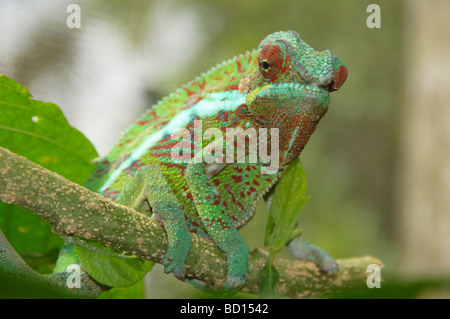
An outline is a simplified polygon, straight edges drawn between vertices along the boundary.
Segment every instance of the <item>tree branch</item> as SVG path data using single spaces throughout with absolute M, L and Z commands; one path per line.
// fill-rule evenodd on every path
M 76 236 L 81 238 L 99 241 L 104 245 L 137 257 L 161 263 L 166 250 L 167 241 L 164 228 L 160 223 L 148 216 L 112 201 L 39 166 L 20 156 L 0 147 L 0 200 L 21 206 L 43 217 L 53 225 L 56 233 L 62 236 Z M 285 297 L 305 297 L 366 289 L 366 278 L 371 273 L 366 273 L 367 266 L 371 264 L 382 264 L 379 260 L 370 256 L 357 258 L 338 260 L 340 271 L 336 277 L 331 278 L 322 274 L 312 262 L 275 258 L 274 264 L 280 274 L 276 287 L 277 293 Z M 211 242 L 193 235 L 192 240 L 192 247 L 186 261 L 186 271 L 188 276 L 201 280 L 211 285 L 218 286 L 223 285 L 226 274 L 226 255 Z M 259 250 L 250 254 L 248 280 L 242 292 L 257 293 L 262 269 L 269 258 Z

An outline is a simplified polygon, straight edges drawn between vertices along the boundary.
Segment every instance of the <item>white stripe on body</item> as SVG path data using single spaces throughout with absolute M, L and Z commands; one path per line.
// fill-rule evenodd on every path
M 145 139 L 141 145 L 134 149 L 129 157 L 110 175 L 108 179 L 99 190 L 100 193 L 104 192 L 119 176 L 123 170 L 127 169 L 133 162 L 139 159 L 143 155 L 153 146 L 165 136 L 175 133 L 178 129 L 186 127 L 195 117 L 203 118 L 217 114 L 220 111 L 235 111 L 240 105 L 245 104 L 246 94 L 241 93 L 237 90 L 230 90 L 225 92 L 216 92 L 207 94 L 205 98 L 201 100 L 188 109 L 183 110 L 178 114 L 168 123 L 162 128 Z

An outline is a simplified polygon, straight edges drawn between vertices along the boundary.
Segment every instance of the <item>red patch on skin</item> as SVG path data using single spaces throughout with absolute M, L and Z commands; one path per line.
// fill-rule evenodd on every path
M 249 57 L 247 62 L 249 65 L 252 59 L 252 55 L 249 54 Z
M 259 186 L 260 185 L 258 181 L 257 180 L 253 180 L 253 184 L 257 186 Z
M 148 120 L 144 120 L 146 121 L 137 121 L 136 124 L 139 124 L 137 125 L 143 126 L 148 123 L 152 121 Z
M 191 91 L 187 89 L 186 88 L 186 92 L 188 96 L 191 96 L 195 94 L 196 92 Z
M 131 175 L 132 174 L 136 173 L 138 169 L 146 165 L 144 164 L 138 160 L 134 162 L 129 167 L 124 170 L 124 172 Z
M 237 68 L 238 66 L 237 70 L 239 73 L 243 73 L 247 71 L 244 69 L 242 69 L 242 65 L 240 61 L 237 61 Z
M 200 90 L 202 90 L 203 91 L 205 87 L 206 83 L 206 81 L 204 78 L 203 81 L 200 85 L 199 83 Z
M 224 229 L 229 229 L 230 227 L 225 225 L 220 217 L 217 221 L 221 224 L 223 230 Z
M 226 111 L 225 110 L 223 117 L 223 121 L 228 122 L 229 120 L 229 113 Z
M 112 189 L 108 188 L 103 192 L 103 196 L 104 196 L 111 199 L 111 200 L 115 201 L 115 195 L 119 194 L 121 192 L 116 190 L 110 190 Z
M 167 167 L 171 167 L 176 168 L 182 171 L 180 173 L 183 177 L 184 175 L 184 171 L 185 167 L 183 165 L 174 163 L 161 163 L 161 165 L 163 165 Z M 187 190 L 187 189 L 188 188 L 184 189 Z
M 230 85 L 226 87 L 225 87 L 224 91 L 233 90 L 238 90 L 239 88 L 239 86 L 235 84 L 234 85 Z
M 238 183 L 242 182 L 242 177 L 240 176 L 233 175 L 232 177 L 235 182 Z

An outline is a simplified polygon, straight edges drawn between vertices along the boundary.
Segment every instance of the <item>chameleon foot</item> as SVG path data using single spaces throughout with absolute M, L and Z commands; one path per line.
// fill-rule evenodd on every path
M 166 228 L 167 233 L 168 231 L 169 242 L 166 254 L 163 258 L 162 263 L 165 269 L 165 273 L 168 274 L 172 273 L 178 279 L 183 280 L 185 277 L 185 266 L 186 258 L 190 250 L 191 242 L 190 234 L 186 233 L 180 233 L 180 238 L 184 238 L 183 240 L 179 240 L 179 238 L 175 236 Z
M 316 246 L 309 243 L 304 237 L 300 235 L 291 241 L 288 246 L 290 252 L 294 259 L 306 259 L 311 261 L 315 263 L 320 269 L 323 272 L 329 276 L 335 276 L 338 271 L 338 265 L 328 252 Z
M 167 274 L 173 273 L 174 276 L 178 279 L 183 279 L 185 276 L 185 265 L 184 260 L 180 260 L 180 258 L 170 258 L 170 257 L 166 255 L 163 259 L 162 264 L 165 267 L 164 272 Z

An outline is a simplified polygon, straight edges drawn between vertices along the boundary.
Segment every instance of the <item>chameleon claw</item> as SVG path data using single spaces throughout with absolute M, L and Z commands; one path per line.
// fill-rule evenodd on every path
M 176 259 L 172 259 L 166 256 L 163 258 L 162 265 L 165 267 L 164 272 L 167 274 L 173 273 L 174 276 L 178 279 L 183 280 L 185 276 L 185 265 L 183 261 L 180 261 Z

